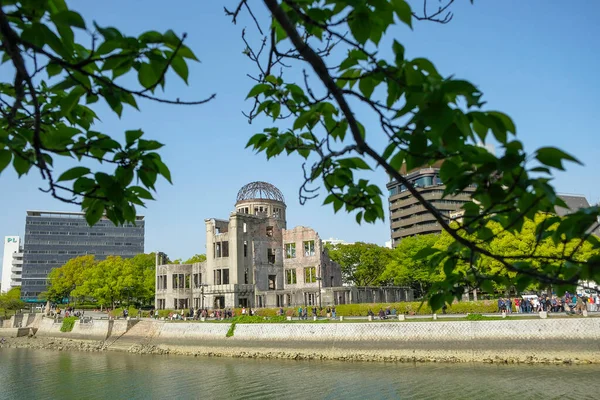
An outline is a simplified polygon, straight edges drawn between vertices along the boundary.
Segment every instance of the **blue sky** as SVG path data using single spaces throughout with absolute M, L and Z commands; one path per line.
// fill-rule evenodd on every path
M 88 21 L 95 20 L 102 26 L 113 25 L 132 35 L 151 29 L 162 31 L 172 28 L 178 33 L 188 32 L 187 43 L 203 62 L 191 65 L 189 87 L 169 75 L 166 97 L 195 100 L 217 92 L 217 99 L 206 105 L 193 107 L 176 107 L 140 102 L 141 113 L 128 108 L 120 120 L 101 106 L 99 111 L 102 121 L 98 127 L 104 132 L 121 137 L 126 129 L 143 129 L 149 137 L 167 144 L 162 153 L 173 174 L 174 185 L 159 182 L 157 200 L 140 212 L 146 216 L 146 251 L 164 250 L 173 258 L 185 258 L 205 251 L 205 218 L 226 218 L 233 209 L 237 192 L 245 183 L 258 180 L 271 182 L 283 191 L 288 205 L 288 227 L 299 225 L 312 226 L 324 238 L 334 237 L 350 241 L 363 241 L 381 244 L 390 239 L 387 222 L 358 226 L 353 216 L 342 213 L 335 215 L 329 206 L 321 206 L 323 196 L 300 207 L 297 190 L 303 179 L 299 159 L 285 157 L 269 161 L 243 148 L 249 137 L 262 129 L 260 124 L 249 125 L 241 113 L 251 105 L 243 100 L 253 83 L 245 75 L 254 68 L 244 55 L 240 32 L 244 26 L 254 29 L 250 20 L 243 16 L 235 27 L 223 13 L 223 4 L 232 9 L 237 1 L 126 1 L 70 2 Z M 596 19 L 600 12 L 600 2 L 595 0 L 565 1 L 530 0 L 478 1 L 472 6 L 465 0 L 453 5 L 454 20 L 446 25 L 416 23 L 413 31 L 400 27 L 389 32 L 406 46 L 407 57 L 426 57 L 433 61 L 440 72 L 470 80 L 482 90 L 490 108 L 506 112 L 515 120 L 519 136 L 529 151 L 542 146 L 558 146 L 577 156 L 586 166 L 569 165 L 568 172 L 557 175 L 555 185 L 560 192 L 585 194 L 592 203 L 600 200 L 598 119 L 600 108 L 600 28 Z M 73 206 L 63 204 L 38 191 L 43 184 L 36 172 L 20 180 L 8 168 L 0 177 L 2 217 L 0 221 L 0 236 L 24 234 L 25 211 L 29 209 L 76 210 Z M 386 176 L 379 170 L 368 176 L 385 190 Z M 262 2 L 254 1 L 259 18 L 266 15 Z

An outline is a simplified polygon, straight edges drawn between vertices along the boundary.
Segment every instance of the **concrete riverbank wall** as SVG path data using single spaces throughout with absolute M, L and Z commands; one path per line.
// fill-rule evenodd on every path
M 104 341 L 103 349 L 158 354 L 176 354 L 280 358 L 403 361 L 446 361 L 457 362 L 472 361 L 495 362 L 583 362 L 600 363 L 600 318 L 572 318 L 470 321 L 320 323 L 236 324 L 234 328 L 228 323 L 173 322 L 145 320 L 139 322 L 120 320 L 116 321 L 96 320 L 88 324 L 76 322 L 72 332 L 60 332 L 60 324 L 44 317 L 35 337 L 95 341 Z

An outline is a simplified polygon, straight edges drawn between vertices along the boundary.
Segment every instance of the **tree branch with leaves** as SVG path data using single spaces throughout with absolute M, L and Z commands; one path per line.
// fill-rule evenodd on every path
M 365 177 L 365 172 L 379 167 L 410 192 L 452 239 L 454 244 L 443 251 L 431 248 L 420 254 L 435 264 L 456 266 L 455 260 L 467 258 L 474 266 L 482 256 L 500 265 L 517 280 L 555 284 L 559 291 L 573 289 L 579 280 L 600 280 L 599 253 L 584 260 L 577 257 L 578 246 L 562 256 L 561 263 L 573 266 L 568 275 L 558 262 L 539 267 L 532 265 L 534 253 L 526 253 L 516 262 L 513 255 L 494 250 L 486 244 L 501 232 L 492 232 L 487 223 L 494 221 L 506 232 L 519 233 L 526 220 L 553 214 L 556 207 L 567 207 L 550 184 L 552 170 L 564 170 L 564 162 L 578 162 L 574 157 L 557 148 L 543 147 L 529 155 L 516 137 L 516 126 L 508 115 L 498 111 L 485 109 L 482 92 L 471 82 L 442 75 L 427 58 L 406 58 L 404 46 L 396 40 L 391 41 L 392 58 L 380 56 L 383 40 L 391 26 L 398 23 L 411 27 L 414 19 L 428 19 L 435 22 L 450 22 L 448 18 L 428 13 L 426 3 L 424 15 L 432 18 L 416 18 L 408 4 L 402 0 L 351 2 L 340 0 L 263 0 L 271 16 L 270 33 L 257 37 L 260 42 L 271 36 L 271 49 L 262 53 L 281 55 L 276 64 L 271 57 L 253 57 L 261 74 L 253 78 L 259 81 L 247 95 L 254 102 L 250 122 L 258 121 L 267 126 L 249 140 L 248 146 L 270 158 L 284 153 L 297 154 L 304 158 L 305 181 L 300 190 L 300 202 L 316 196 L 318 189 L 313 186 L 321 182 L 328 195 L 323 203 L 332 204 L 335 212 L 343 208 L 355 214 L 357 222 L 373 222 L 384 219 L 383 193 Z M 442 161 L 440 175 L 446 196 L 459 194 L 469 186 L 474 187 L 471 201 L 465 204 L 462 224 L 454 224 L 405 176 L 400 173 L 402 167 L 410 170 Z M 596 206 L 575 211 L 564 217 L 551 216 L 546 225 L 538 225 L 537 241 L 550 238 L 556 243 L 583 240 L 598 250 L 598 238 L 589 234 L 597 222 L 600 209 Z M 461 296 L 478 271 L 470 267 L 465 274 L 449 274 L 429 291 L 430 301 L 434 309 Z M 502 155 L 496 156 L 477 143 L 488 141 L 491 136 L 500 144 Z M 367 112 L 374 113 L 380 125 L 365 127 L 360 121 Z M 304 90 L 295 78 L 286 79 L 291 69 L 305 69 L 303 76 Z M 389 143 L 383 150 L 373 146 L 382 136 Z M 501 279 L 497 274 L 487 274 L 486 280 Z M 335 48 L 325 46 L 332 39 L 337 40 Z M 282 70 L 278 75 L 271 73 L 276 65 Z
M 120 118 L 126 104 L 138 110 L 137 98 L 166 104 L 195 106 L 209 102 L 215 95 L 200 100 L 186 101 L 165 98 L 156 94 L 157 90 L 165 88 L 165 76 L 171 70 L 187 83 L 189 61 L 198 61 L 193 52 L 184 44 L 185 34 L 179 36 L 171 30 L 165 32 L 149 31 L 136 37 L 123 35 L 117 28 L 99 26 L 95 21 L 92 27 L 78 13 L 69 9 L 64 0 L 1 0 L 0 5 L 0 60 L 13 68 L 14 78 L 9 82 L 0 82 L 0 173 L 11 163 L 19 176 L 25 175 L 33 168 L 38 170 L 48 187 L 39 189 L 61 201 L 82 206 L 89 224 L 97 222 L 104 214 L 114 223 L 135 222 L 136 206 L 144 206 L 145 201 L 154 199 L 152 193 L 159 175 L 171 182 L 170 171 L 156 151 L 164 146 L 160 142 L 144 139 L 142 130 L 126 130 L 123 143 L 113 134 L 100 133 L 95 124 L 99 121 L 92 105 L 103 99 Z M 76 164 L 85 161 L 113 165 L 114 173 L 96 172 L 86 166 L 78 165 L 64 171 L 56 171 L 54 161 L 58 156 L 76 160 Z M 121 77 L 136 74 L 140 87 L 127 87 L 119 82 Z M 89 45 L 85 45 L 74 37 L 89 38 Z

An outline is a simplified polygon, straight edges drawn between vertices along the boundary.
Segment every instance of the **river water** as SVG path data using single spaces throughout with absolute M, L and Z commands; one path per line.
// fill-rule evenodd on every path
M 579 399 L 594 399 L 600 392 L 600 365 L 496 365 L 474 364 L 418 364 L 314 361 L 268 360 L 140 355 L 110 352 L 102 353 L 65 352 L 19 349 L 0 349 L 0 399 L 276 399 L 499 399 Z

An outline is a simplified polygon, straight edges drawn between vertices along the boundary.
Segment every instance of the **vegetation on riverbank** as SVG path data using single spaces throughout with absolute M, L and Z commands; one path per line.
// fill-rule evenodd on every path
M 60 329 L 61 332 L 71 332 L 73 328 L 75 323 L 79 318 L 77 317 L 65 317 L 62 322 L 62 325 Z

